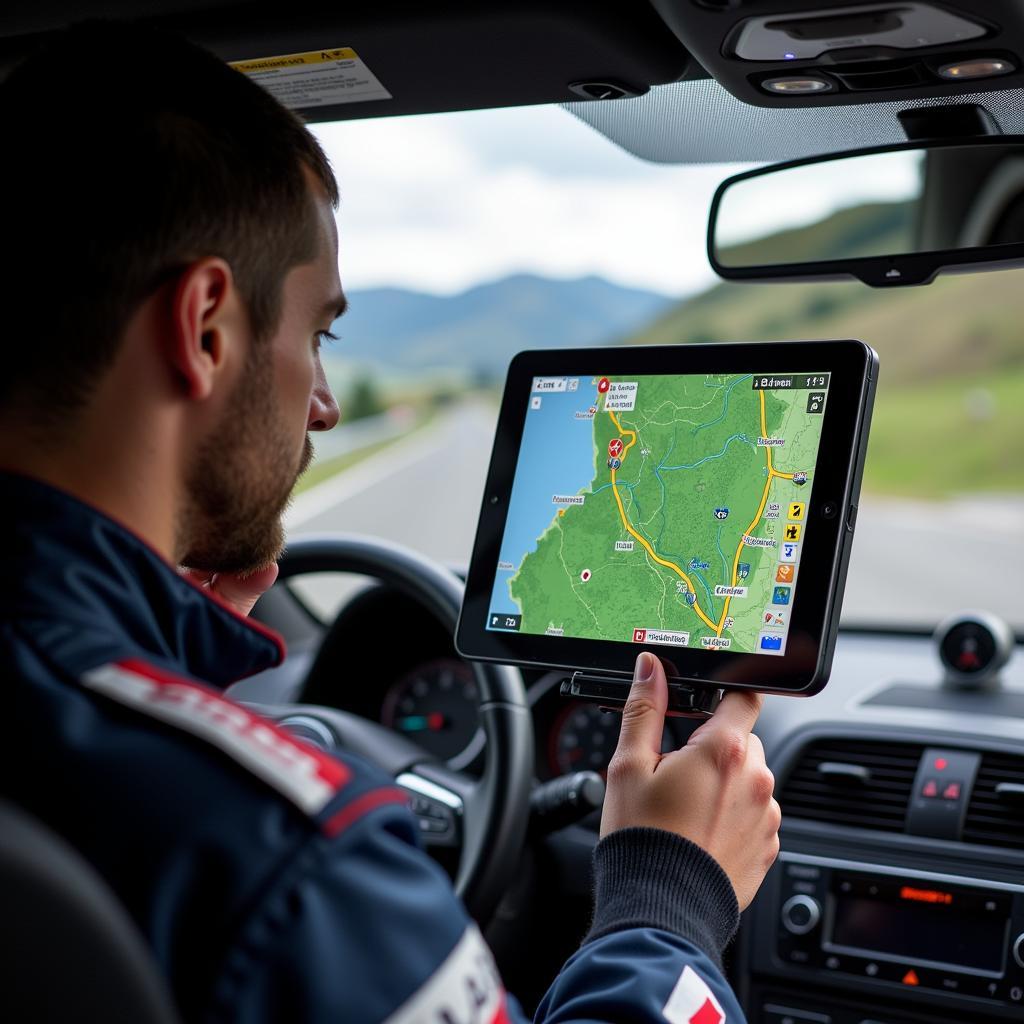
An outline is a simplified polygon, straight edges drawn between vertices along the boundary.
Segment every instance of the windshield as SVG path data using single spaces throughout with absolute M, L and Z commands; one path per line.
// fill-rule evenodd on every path
M 288 521 L 291 533 L 346 529 L 389 537 L 452 565 L 466 566 L 470 555 L 505 368 L 516 351 L 529 348 L 823 338 L 860 338 L 880 352 L 882 371 L 843 615 L 845 624 L 929 628 L 958 608 L 985 607 L 1024 629 L 1019 583 L 1024 567 L 1024 352 L 1019 329 L 1024 272 L 1011 271 L 942 278 L 928 287 L 876 291 L 858 283 L 762 285 L 719 282 L 704 253 L 707 211 L 716 185 L 743 165 L 654 165 L 627 154 L 560 108 L 540 107 L 337 123 L 314 127 L 338 174 L 342 197 L 339 215 L 341 276 L 352 305 L 324 359 L 344 414 L 340 428 L 317 439 L 319 459 L 302 482 Z

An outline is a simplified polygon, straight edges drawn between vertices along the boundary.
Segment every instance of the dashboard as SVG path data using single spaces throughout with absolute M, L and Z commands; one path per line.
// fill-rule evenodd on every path
M 1024 658 L 1018 643 L 998 683 L 967 689 L 968 675 L 947 668 L 987 650 L 969 639 L 945 651 L 946 669 L 931 636 L 841 630 L 831 681 L 811 700 L 768 696 L 758 726 L 783 810 L 782 853 L 744 919 L 726 965 L 751 1024 L 979 1024 L 1024 1019 Z M 484 744 L 475 716 L 473 679 L 445 632 L 406 597 L 381 585 L 370 585 L 349 600 L 333 627 L 286 628 L 291 654 L 284 667 L 235 685 L 234 696 L 261 702 L 299 700 L 342 708 L 385 723 L 461 770 L 477 771 Z M 599 821 L 596 813 L 527 846 L 520 878 L 486 933 L 507 982 L 526 1006 L 534 1005 L 585 931 L 590 909 L 590 860 Z M 524 674 L 535 730 L 537 780 L 542 782 L 582 768 L 604 772 L 618 737 L 618 716 L 559 697 L 560 672 Z M 685 719 L 667 721 L 665 748 L 684 743 L 694 724 Z M 401 644 L 382 642 L 380 623 L 401 624 Z M 280 629 L 294 610 L 272 609 L 266 619 Z M 345 665 L 345 679 L 334 678 L 330 665 Z
M 478 722 L 476 685 L 469 666 L 457 656 L 451 638 L 405 595 L 379 585 L 362 590 L 344 607 L 324 643 L 321 655 L 308 664 L 308 676 L 297 698 L 309 703 L 341 708 L 381 723 L 405 735 L 454 769 L 475 773 L 482 768 L 484 738 Z M 561 699 L 557 688 L 565 673 L 523 673 L 534 724 L 536 778 L 542 782 L 576 771 L 591 770 L 603 775 L 618 742 L 619 715 L 603 712 L 591 703 Z M 404 641 L 400 648 L 388 647 L 386 664 L 380 664 L 380 650 L 370 645 L 352 645 L 350 637 L 374 636 L 381 622 L 402 623 Z M 681 719 L 668 720 L 662 746 L 667 751 L 684 743 L 693 725 Z M 335 642 L 347 644 L 344 661 L 350 668 L 345 682 L 332 678 L 322 666 L 339 663 L 333 659 Z
M 945 668 L 933 638 L 849 632 L 840 635 L 832 679 L 824 692 L 809 701 L 768 698 L 757 729 L 778 782 L 777 796 L 783 809 L 782 854 L 745 918 L 735 955 L 736 981 L 752 1022 L 774 1024 L 895 1024 L 1009 1021 L 1024 1018 L 1024 785 L 1024 660 L 1018 645 L 997 682 L 970 689 L 956 665 L 967 666 L 986 648 L 967 633 L 944 645 Z

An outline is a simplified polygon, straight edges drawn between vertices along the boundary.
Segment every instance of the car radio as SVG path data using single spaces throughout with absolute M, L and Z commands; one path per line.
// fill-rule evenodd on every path
M 783 965 L 857 978 L 858 987 L 921 989 L 978 998 L 1010 1006 L 1024 1002 L 1024 886 L 791 853 L 780 855 L 781 883 L 778 892 L 776 954 Z

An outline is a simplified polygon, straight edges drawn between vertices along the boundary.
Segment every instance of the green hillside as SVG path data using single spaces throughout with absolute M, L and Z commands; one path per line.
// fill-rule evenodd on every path
M 859 338 L 878 350 L 882 368 L 865 487 L 875 492 L 935 496 L 975 491 L 1024 491 L 1024 270 L 940 277 L 930 286 L 874 290 L 859 283 L 721 284 L 679 304 L 629 341 L 640 344 L 829 338 Z
M 911 202 L 863 204 L 840 210 L 817 224 L 799 227 L 754 240 L 721 248 L 720 261 L 725 265 L 734 267 L 775 265 L 825 259 L 845 259 L 910 251 L 915 207 Z

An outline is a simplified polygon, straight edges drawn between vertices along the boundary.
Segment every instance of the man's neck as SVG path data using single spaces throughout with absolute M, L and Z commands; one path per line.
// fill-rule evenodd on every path
M 60 429 L 59 436 L 48 439 L 44 433 L 9 425 L 7 416 L 0 418 L 0 469 L 24 474 L 67 492 L 113 518 L 137 534 L 173 565 L 175 561 L 177 496 L 167 482 L 174 476 L 166 471 L 166 447 L 129 422 L 114 423 L 113 418 L 86 411 L 75 417 L 75 422 Z M 129 439 L 132 430 L 137 431 L 133 444 Z

